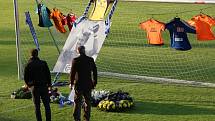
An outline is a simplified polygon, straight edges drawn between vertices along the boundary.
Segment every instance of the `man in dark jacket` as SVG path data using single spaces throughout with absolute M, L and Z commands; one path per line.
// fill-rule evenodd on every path
M 93 58 L 86 56 L 85 52 L 85 48 L 84 46 L 80 46 L 78 49 L 78 51 L 80 54 L 80 56 L 74 59 L 73 58 L 70 78 L 71 84 L 72 89 L 74 84 L 75 93 L 74 102 L 75 102 L 74 109 L 73 118 L 74 116 L 75 121 L 80 121 L 81 112 L 82 96 L 84 97 L 84 103 L 85 101 L 84 108 L 84 117 L 85 121 L 89 121 L 90 120 L 91 104 L 91 90 L 96 87 L 97 81 L 97 70 L 96 65 L 93 59 Z M 93 79 L 92 76 L 92 72 L 93 74 Z
M 38 57 L 38 51 L 37 49 L 33 49 L 31 52 L 31 57 L 28 62 L 25 68 L 24 73 L 24 79 L 27 86 L 32 89 L 32 94 L 33 100 L 35 107 L 35 112 L 37 120 L 38 121 L 42 121 L 41 113 L 40 108 L 40 97 L 45 107 L 46 119 L 46 121 L 51 121 L 51 113 L 50 104 L 50 99 L 48 95 L 48 88 L 52 87 L 51 86 L 51 77 L 49 69 L 47 64 L 46 61 L 40 60 Z

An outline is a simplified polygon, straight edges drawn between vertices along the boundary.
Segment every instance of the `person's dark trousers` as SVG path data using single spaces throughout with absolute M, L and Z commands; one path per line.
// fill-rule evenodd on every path
M 50 99 L 48 93 L 48 87 L 33 87 L 32 92 L 33 101 L 35 106 L 35 112 L 37 120 L 38 121 L 42 121 L 40 106 L 40 99 L 42 99 L 43 104 L 45 108 L 46 120 L 47 121 L 51 121 L 51 111 L 50 106 L 49 102 L 50 104 Z
M 80 116 L 81 118 L 81 113 L 82 101 L 82 97 L 84 97 L 84 119 L 85 121 L 89 121 L 90 120 L 91 104 L 91 90 L 87 91 L 81 91 L 75 90 L 75 94 L 74 101 L 75 102 L 74 109 L 73 118 L 74 116 L 75 121 L 81 121 Z

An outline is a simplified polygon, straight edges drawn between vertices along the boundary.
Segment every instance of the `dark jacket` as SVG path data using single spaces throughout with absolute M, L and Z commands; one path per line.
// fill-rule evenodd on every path
M 73 59 L 72 65 L 70 78 L 71 84 L 71 85 L 75 85 L 75 89 L 80 90 L 88 90 L 92 89 L 96 86 L 97 82 L 97 70 L 96 65 L 93 59 L 93 58 L 87 56 L 83 54 L 78 57 Z M 93 73 L 93 79 L 92 76 L 92 71 Z
M 33 86 L 38 87 L 51 86 L 51 77 L 49 69 L 47 64 L 46 61 L 40 60 L 40 59 L 36 57 L 31 57 L 33 58 L 30 58 L 25 68 L 24 73 L 24 78 L 25 82 L 29 87 Z

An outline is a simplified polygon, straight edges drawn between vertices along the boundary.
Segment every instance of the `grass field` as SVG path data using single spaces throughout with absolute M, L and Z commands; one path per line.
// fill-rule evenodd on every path
M 180 11 L 184 10 L 204 8 L 210 6 L 214 6 L 214 4 L 209 5 L 177 4 L 161 3 L 133 2 L 120 3 L 115 14 L 114 14 L 111 34 L 106 41 L 97 61 L 99 71 L 108 71 L 142 75 L 193 80 L 197 81 L 214 82 L 215 75 L 214 72 L 215 67 L 214 58 L 214 51 L 215 42 L 210 42 L 202 43 L 196 41 L 194 35 L 190 35 L 190 40 L 193 46 L 193 50 L 186 52 L 180 52 L 170 49 L 168 44 L 162 47 L 151 47 L 147 46 L 145 36 L 142 31 L 136 28 L 137 24 L 143 20 L 145 20 L 151 16 L 145 13 L 164 13 Z M 92 114 L 92 121 L 211 121 L 215 120 L 215 88 L 192 87 L 184 85 L 145 83 L 141 81 L 134 81 L 99 77 L 99 81 L 97 89 L 105 89 L 115 91 L 120 89 L 129 92 L 135 102 L 135 106 L 132 110 L 120 113 L 106 112 L 102 112 L 93 107 Z M 13 16 L 13 10 L 12 1 L 2 0 L 0 4 L 1 17 L 0 22 L 0 87 L 0 121 L 35 121 L 34 108 L 31 100 L 16 100 L 10 99 L 10 93 L 23 85 L 23 81 L 17 81 L 16 53 Z M 41 41 L 41 45 L 44 50 L 41 51 L 41 57 L 47 59 L 51 69 L 56 60 L 57 55 L 56 49 L 53 45 L 49 38 L 46 30 L 36 27 L 39 32 L 38 37 L 46 39 Z M 72 107 L 67 106 L 62 108 L 55 104 L 51 104 L 53 121 L 72 121 Z M 23 22 L 23 11 L 30 9 L 32 13 L 33 21 L 37 22 L 36 15 L 33 14 L 35 3 L 31 1 L 19 1 L 21 17 Z M 31 37 L 28 33 L 28 27 L 26 30 L 23 23 L 21 25 L 24 51 L 33 46 L 29 40 Z M 75 5 L 73 10 L 80 16 L 86 4 L 81 5 L 88 0 L 82 0 L 79 5 L 76 0 L 74 0 Z M 167 14 L 169 15 L 154 16 L 155 18 L 166 22 L 173 18 L 175 14 Z M 183 19 L 187 20 L 200 11 L 197 11 L 180 15 Z M 68 7 L 72 5 L 68 0 L 55 3 L 56 5 Z M 214 12 L 215 8 L 211 8 L 203 11 L 214 17 Z M 64 93 L 69 93 L 69 87 L 63 87 L 59 90 Z M 168 43 L 168 32 L 164 32 L 164 38 L 166 43 Z M 67 35 L 60 35 L 56 32 L 56 37 L 65 38 Z M 50 7 L 54 7 L 54 5 L 49 3 Z M 23 58 L 28 58 L 27 53 Z M 139 8 L 138 12 L 135 8 Z M 183 67 L 185 69 L 177 69 Z M 198 70 L 193 71 L 189 69 Z M 67 11 L 67 9 L 62 10 Z

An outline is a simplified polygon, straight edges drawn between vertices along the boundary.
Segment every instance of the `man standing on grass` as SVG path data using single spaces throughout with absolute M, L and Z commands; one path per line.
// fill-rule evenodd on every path
M 74 111 L 73 116 L 75 120 L 76 121 L 81 121 L 80 117 L 81 115 L 82 97 L 83 95 L 84 99 L 84 119 L 85 121 L 89 121 L 90 120 L 91 104 L 91 90 L 96 87 L 97 81 L 97 70 L 96 65 L 93 58 L 86 56 L 85 52 L 85 48 L 84 46 L 80 46 L 79 48 L 78 46 L 78 51 L 80 54 L 80 56 L 76 58 L 73 59 L 72 64 L 70 79 L 71 83 L 71 87 L 72 89 L 74 84 L 75 95 L 74 98 Z M 92 75 L 93 73 L 93 77 L 92 79 Z
M 51 113 L 50 104 L 50 99 L 48 95 L 48 88 L 52 87 L 51 86 L 51 77 L 49 69 L 47 64 L 46 61 L 40 60 L 38 56 L 38 50 L 36 49 L 32 49 L 31 52 L 31 57 L 28 62 L 25 68 L 24 73 L 24 79 L 26 84 L 30 89 L 31 87 L 33 100 L 35 107 L 35 112 L 37 120 L 38 121 L 42 121 L 41 113 L 40 108 L 40 98 L 41 98 L 45 108 L 46 120 L 47 121 L 51 121 Z

